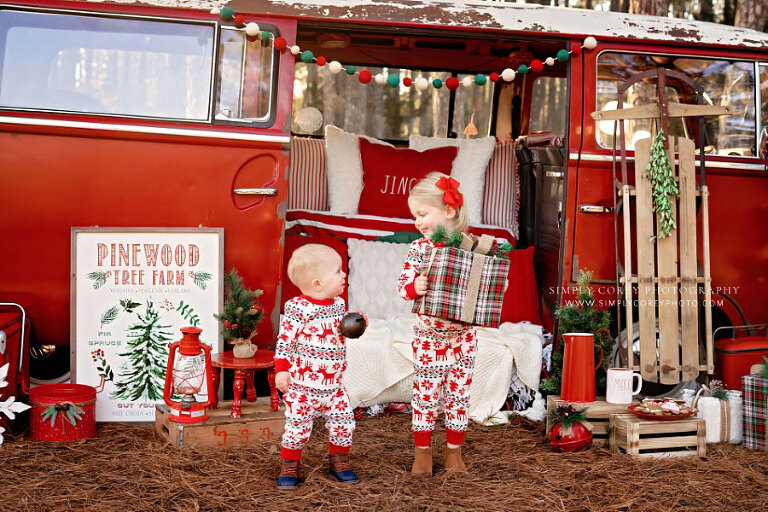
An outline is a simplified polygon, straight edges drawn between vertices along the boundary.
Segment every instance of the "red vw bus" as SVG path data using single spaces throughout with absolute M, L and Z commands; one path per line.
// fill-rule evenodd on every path
M 613 124 L 592 120 L 591 112 L 616 108 L 619 84 L 639 72 L 658 67 L 685 73 L 705 88 L 707 103 L 730 106 L 739 114 L 706 120 L 714 327 L 768 322 L 763 294 L 768 276 L 768 230 L 765 222 L 768 187 L 764 134 L 768 125 L 768 34 L 707 23 L 613 13 L 493 2 L 431 1 L 399 5 L 363 0 L 343 6 L 338 2 L 255 0 L 229 4 L 234 18 L 204 2 L 172 3 L 151 0 L 131 3 L 15 0 L 0 4 L 0 189 L 3 207 L 0 219 L 0 300 L 24 305 L 30 322 L 34 377 L 45 381 L 65 374 L 69 364 L 71 227 L 76 226 L 175 227 L 224 227 L 224 268 L 237 267 L 250 287 L 263 289 L 265 316 L 256 341 L 263 347 L 272 343 L 279 315 L 286 230 L 326 229 L 338 238 L 408 230 L 409 221 L 333 208 L 338 195 L 355 194 L 353 182 L 330 189 L 318 170 L 340 155 L 324 154 L 323 125 L 407 147 L 410 137 L 516 140 L 516 162 L 502 163 L 507 194 L 496 194 L 488 177 L 478 227 L 508 235 L 520 249 L 533 246 L 537 296 L 525 299 L 533 310 L 521 316 L 553 329 L 553 310 L 572 292 L 579 269 L 592 269 L 599 304 L 611 309 L 616 299 L 616 252 L 613 209 L 612 154 Z M 649 123 L 627 122 L 625 136 L 630 159 L 635 140 L 649 133 Z M 682 84 L 668 80 L 667 96 L 672 103 L 691 100 Z M 647 96 L 643 83 L 624 99 L 625 106 L 640 105 Z M 694 122 L 673 121 L 672 134 L 697 134 Z M 258 24 L 258 36 L 247 34 L 248 22 Z

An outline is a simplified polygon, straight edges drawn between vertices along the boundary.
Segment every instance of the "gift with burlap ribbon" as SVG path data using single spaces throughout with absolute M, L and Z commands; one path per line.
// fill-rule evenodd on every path
M 413 312 L 472 324 L 495 327 L 499 325 L 505 282 L 509 268 L 509 260 L 488 255 L 493 245 L 494 237 L 482 234 L 477 244 L 468 235 L 463 235 L 461 244 L 458 248 L 438 245 L 430 249 L 421 273 L 429 278 L 428 293 L 415 301 Z

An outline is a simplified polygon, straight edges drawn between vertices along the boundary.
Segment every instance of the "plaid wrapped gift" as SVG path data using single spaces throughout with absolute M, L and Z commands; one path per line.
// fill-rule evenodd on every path
M 742 385 L 744 412 L 743 420 L 744 446 L 755 450 L 768 451 L 768 378 L 757 375 L 744 375 L 742 379 Z
M 422 275 L 426 275 L 429 281 L 427 294 L 414 301 L 413 312 L 450 320 L 484 326 L 497 327 L 500 320 L 504 287 L 509 269 L 509 260 L 486 255 L 492 246 L 493 236 L 483 235 L 473 250 L 473 239 L 466 237 L 460 248 L 445 246 L 436 246 L 427 251 L 422 268 Z

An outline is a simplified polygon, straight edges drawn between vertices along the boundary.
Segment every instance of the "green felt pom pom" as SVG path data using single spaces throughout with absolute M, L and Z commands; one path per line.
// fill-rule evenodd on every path
M 395 74 L 389 74 L 387 78 L 387 83 L 390 87 L 394 88 L 398 86 L 400 82 L 399 76 Z
M 437 78 L 432 81 L 432 85 L 437 89 L 439 89 L 442 87 L 443 83 L 441 79 L 440 79 Z
M 235 15 L 235 13 L 232 7 L 226 6 L 220 9 L 220 18 L 225 21 L 229 21 L 233 19 Z
M 567 50 L 563 49 L 559 50 L 556 57 L 558 61 L 564 62 L 565 61 L 569 60 L 570 56 Z
M 260 34 L 263 41 L 270 41 L 271 37 L 272 39 L 272 34 L 269 32 L 262 31 Z
M 301 53 L 301 61 L 305 63 L 310 63 L 313 61 L 314 57 L 313 52 L 309 50 L 306 50 Z
M 346 68 L 346 73 L 349 75 L 354 75 L 356 71 L 356 67 L 353 65 L 347 65 Z
M 486 75 L 482 74 L 477 74 L 474 79 L 474 82 L 478 85 L 483 85 L 487 82 L 487 78 Z
M 518 67 L 517 72 L 520 74 L 527 74 L 529 70 L 528 66 L 524 64 L 522 64 Z

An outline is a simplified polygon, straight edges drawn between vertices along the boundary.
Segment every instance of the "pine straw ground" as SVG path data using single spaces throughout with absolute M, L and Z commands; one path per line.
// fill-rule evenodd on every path
M 393 511 L 632 510 L 663 511 L 768 510 L 768 455 L 731 445 L 708 445 L 708 459 L 634 460 L 595 448 L 583 453 L 563 454 L 552 452 L 544 435 L 544 425 L 518 418 L 506 426 L 484 427 L 471 423 L 464 450 L 470 475 L 446 477 L 439 466 L 440 456 L 436 449 L 436 477 L 415 481 L 408 476 L 412 450 L 409 415 L 367 418 L 358 422 L 352 460 L 362 480 L 350 486 L 332 482 L 327 476 L 325 429 L 318 422 L 305 454 L 301 474 L 306 479 L 297 491 L 277 491 L 274 481 L 278 467 L 278 442 L 231 451 L 186 449 L 176 450 L 156 437 L 151 425 L 99 424 L 96 438 L 82 442 L 58 445 L 32 441 L 27 438 L 8 439 L 0 448 L 0 509 L 4 511 L 259 511 L 362 510 Z M 435 445 L 444 442 L 444 434 L 435 434 Z

